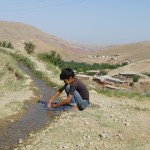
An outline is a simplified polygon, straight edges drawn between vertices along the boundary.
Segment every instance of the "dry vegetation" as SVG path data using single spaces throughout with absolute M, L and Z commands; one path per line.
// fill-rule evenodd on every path
M 11 59 L 13 58 L 3 53 L 0 53 L 0 83 L 1 95 L 4 92 L 9 92 L 13 91 L 18 90 L 20 89 L 22 85 L 22 82 L 21 77 L 23 80 L 23 72 L 17 68 L 17 64 L 15 60 Z M 20 77 L 20 81 L 19 79 Z
M 29 76 L 23 74 L 22 70 L 19 69 L 17 65 L 17 62 L 10 56 L 6 54 L 0 52 L 0 118 L 3 118 L 10 115 L 18 113 L 18 112 L 22 111 L 23 105 L 24 100 L 31 99 L 29 98 L 33 97 L 33 91 L 29 89 L 31 80 L 29 77 Z

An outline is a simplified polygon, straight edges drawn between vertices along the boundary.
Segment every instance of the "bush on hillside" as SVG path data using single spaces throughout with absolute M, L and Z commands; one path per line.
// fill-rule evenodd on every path
M 133 78 L 133 82 L 138 82 L 138 81 L 140 77 L 138 75 L 134 75 Z
M 24 42 L 24 48 L 27 52 L 29 54 L 33 53 L 36 47 L 37 46 L 32 43 L 32 42 L 28 41 L 30 42 Z
M 0 46 L 7 48 L 14 49 L 14 48 L 11 42 L 4 41 L 0 41 Z

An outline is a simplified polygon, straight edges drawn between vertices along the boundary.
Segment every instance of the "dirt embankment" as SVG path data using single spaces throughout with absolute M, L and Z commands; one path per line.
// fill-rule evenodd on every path
M 132 149 L 149 150 L 150 148 L 150 143 L 149 145 L 150 137 L 150 101 L 148 100 L 138 100 L 131 99 L 107 97 L 92 90 L 90 92 L 90 97 L 91 105 L 87 109 L 83 111 L 65 112 L 55 119 L 53 123 L 46 125 L 44 129 L 42 129 L 36 133 L 30 133 L 29 138 L 25 141 L 20 140 L 19 144 L 16 150 L 47 150 L 51 149 L 53 150 L 64 149 L 77 150 L 81 149 L 85 150 L 89 149 L 92 150 L 103 150 L 107 149 L 122 150 L 134 150 Z M 42 62 L 38 62 L 38 68 L 41 70 L 45 70 L 50 77 L 49 71 L 46 71 L 45 65 L 42 65 Z M 59 80 L 59 77 L 52 75 L 53 79 Z M 38 61 L 30 56 L 30 59 L 34 59 L 35 63 Z M 10 100 L 11 98 L 5 98 Z M 61 82 L 58 84 L 62 84 Z M 22 95 L 19 96 L 22 97 Z
M 17 114 L 17 113 L 22 111 L 23 106 L 23 102 L 26 100 L 30 100 L 35 97 L 34 92 L 33 93 L 34 88 L 35 87 L 31 86 L 32 81 L 29 76 L 25 75 L 17 66 L 17 64 L 15 60 L 11 57 L 10 56 L 3 53 L 0 53 L 0 90 L 1 88 L 0 95 L 0 117 L 1 119 L 11 115 Z

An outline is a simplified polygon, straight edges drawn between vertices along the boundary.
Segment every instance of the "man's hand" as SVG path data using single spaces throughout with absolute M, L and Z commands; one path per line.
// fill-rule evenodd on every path
M 58 104 L 52 104 L 51 107 L 53 108 L 57 108 L 58 106 Z
M 52 107 L 51 106 L 51 102 L 49 101 L 47 105 L 48 108 Z

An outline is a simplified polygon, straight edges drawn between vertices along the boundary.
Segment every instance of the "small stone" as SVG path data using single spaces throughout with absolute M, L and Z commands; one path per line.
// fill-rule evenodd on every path
M 119 120 L 116 118 L 114 118 L 113 121 L 117 122 Z
M 81 137 L 84 139 L 86 139 L 86 136 Z
M 99 135 L 99 136 L 103 138 L 106 138 L 106 134 L 104 132 Z
M 23 142 L 22 138 L 21 140 L 20 138 L 18 143 L 21 144 Z
M 68 146 L 64 146 L 61 148 L 65 149 L 68 149 Z
M 87 135 L 86 138 L 89 139 L 90 139 L 90 136 Z
M 30 132 L 29 137 L 33 137 L 34 135 L 35 134 L 31 133 Z
M 95 90 L 91 90 L 90 93 L 94 94 L 98 94 L 97 93 Z
M 108 132 L 107 134 L 104 130 L 99 136 L 102 138 L 106 138 L 110 139 L 111 138 L 111 134 Z
M 126 126 L 130 126 L 130 123 L 128 122 L 125 123 Z

